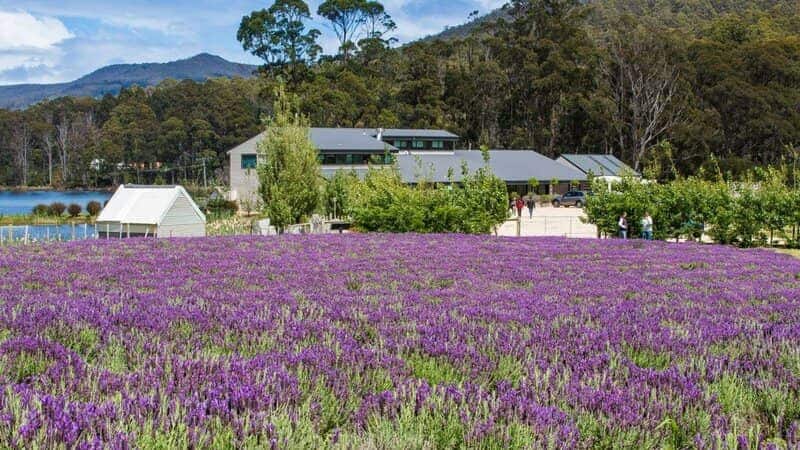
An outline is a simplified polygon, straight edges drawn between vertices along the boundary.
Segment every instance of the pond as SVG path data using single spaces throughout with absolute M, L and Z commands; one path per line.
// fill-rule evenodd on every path
M 39 204 L 44 204 L 49 205 L 52 203 L 59 202 L 68 205 L 74 203 L 79 205 L 85 210 L 87 203 L 91 201 L 97 201 L 102 204 L 111 197 L 112 192 L 90 191 L 73 191 L 38 190 L 34 191 L 0 191 L 0 216 L 31 214 L 34 207 Z

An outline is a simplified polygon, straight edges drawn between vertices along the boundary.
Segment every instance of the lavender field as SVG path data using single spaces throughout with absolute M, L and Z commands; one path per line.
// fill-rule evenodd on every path
M 800 261 L 785 255 L 712 246 L 618 241 L 398 235 L 343 235 L 311 237 L 104 241 L 0 248 L 0 448 L 495 448 L 798 448 L 800 442 Z

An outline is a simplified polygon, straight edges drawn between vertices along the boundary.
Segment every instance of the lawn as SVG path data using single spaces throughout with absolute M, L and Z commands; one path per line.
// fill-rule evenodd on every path
M 0 448 L 420 448 L 756 448 L 761 447 L 796 448 L 800 443 L 800 260 L 765 250 L 738 250 L 729 247 L 651 242 L 372 234 L 360 235 L 213 238 L 190 240 L 98 241 L 0 248 Z

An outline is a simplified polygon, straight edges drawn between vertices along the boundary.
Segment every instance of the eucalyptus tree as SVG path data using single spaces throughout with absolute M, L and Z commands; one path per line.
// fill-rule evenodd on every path
M 267 69 L 287 73 L 290 82 L 297 83 L 306 72 L 306 64 L 317 59 L 322 50 L 317 41 L 321 32 L 315 28 L 307 29 L 305 22 L 310 20 L 310 10 L 304 0 L 276 0 L 270 8 L 252 12 L 249 16 L 243 17 L 237 34 L 237 38 L 245 50 L 264 60 Z
M 377 2 L 369 2 L 365 0 L 326 0 L 318 6 L 317 14 L 329 21 L 331 26 L 339 41 L 341 54 L 345 61 L 349 60 L 350 55 L 356 47 L 355 43 L 363 27 L 367 22 L 370 16 L 370 11 L 375 10 Z

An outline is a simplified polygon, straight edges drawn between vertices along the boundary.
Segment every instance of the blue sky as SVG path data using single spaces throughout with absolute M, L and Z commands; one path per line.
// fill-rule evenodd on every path
M 48 83 L 70 81 L 108 64 L 122 63 L 165 62 L 188 57 L 203 52 L 216 54 L 233 61 L 255 63 L 259 62 L 243 51 L 234 37 L 242 16 L 254 10 L 269 7 L 273 1 L 225 0 L 181 0 L 171 1 L 137 0 L 120 1 L 106 0 L 0 0 L 0 85 L 23 83 Z M 506 0 L 463 0 L 441 1 L 413 0 L 384 0 L 384 4 L 399 26 L 395 36 L 402 42 L 407 42 L 465 22 L 469 13 L 474 10 L 484 13 L 502 5 Z M 311 23 L 323 32 L 321 43 L 327 52 L 333 52 L 336 47 L 334 34 L 322 23 Z M 315 12 L 320 0 L 308 1 L 311 11 Z

